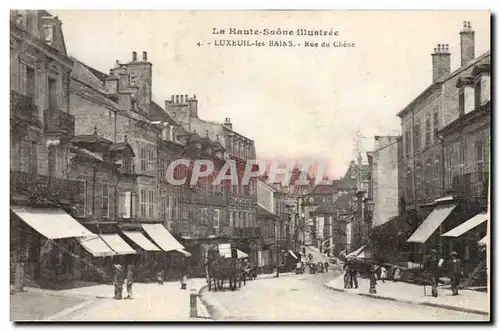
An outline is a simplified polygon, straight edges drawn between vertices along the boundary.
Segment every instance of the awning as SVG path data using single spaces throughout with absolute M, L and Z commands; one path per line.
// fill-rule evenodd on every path
M 428 239 L 445 220 L 456 207 L 458 205 L 456 204 L 437 205 L 434 209 L 424 221 L 417 229 L 407 241 L 408 242 L 421 243 L 425 243 Z
M 231 245 L 229 244 L 220 244 L 218 245 L 219 255 L 226 257 L 231 257 Z
M 483 246 L 486 245 L 487 245 L 488 241 L 487 235 L 481 239 L 478 243 L 478 244 Z
M 92 233 L 67 213 L 61 209 L 41 208 L 34 208 L 22 206 L 11 206 L 12 211 L 32 228 L 44 236 L 49 239 L 56 239 L 78 237 L 95 237 L 96 235 Z
M 319 251 L 316 247 L 312 246 L 303 246 L 303 247 L 305 250 L 306 254 L 305 254 L 307 258 L 311 253 L 314 262 L 320 262 L 324 263 L 329 261 L 328 260 L 326 256 Z
M 368 243 L 364 245 L 356 250 L 352 252 L 347 255 L 347 258 L 370 258 L 371 256 L 371 254 L 367 254 L 365 251 L 366 246 L 367 248 Z
M 97 236 L 97 237 L 78 238 L 78 240 L 83 247 L 87 251 L 95 257 L 99 257 L 110 256 L 116 255 L 116 251 L 115 253 L 101 238 Z
M 441 236 L 450 237 L 458 237 L 471 230 L 477 226 L 488 220 L 488 216 L 487 213 L 480 213 L 451 230 Z
M 193 255 L 187 251 L 183 249 L 181 249 L 177 250 L 177 251 L 183 254 L 188 257 L 190 257 Z
M 175 250 L 181 250 L 185 247 L 177 241 L 168 231 L 162 224 L 156 223 L 158 224 L 142 224 L 142 227 L 145 231 L 161 249 L 167 252 Z
M 240 259 L 244 258 L 248 258 L 249 256 L 248 254 L 238 249 L 237 252 L 237 258 Z
M 141 232 L 135 231 L 122 231 L 122 233 L 134 242 L 144 250 L 147 251 L 161 251 L 161 249 L 159 248 L 144 236 Z
M 117 234 L 102 234 L 101 237 L 118 255 L 122 255 L 137 254 L 137 252 L 131 247 Z
M 288 251 L 291 256 L 297 260 L 298 260 L 298 258 L 294 252 L 290 250 Z

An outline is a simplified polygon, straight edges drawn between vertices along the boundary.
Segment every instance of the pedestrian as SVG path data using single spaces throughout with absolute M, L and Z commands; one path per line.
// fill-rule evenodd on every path
M 450 259 L 448 265 L 448 271 L 450 274 L 452 291 L 454 296 L 458 295 L 459 284 L 460 280 L 463 275 L 463 272 L 461 260 L 458 258 L 458 254 L 456 251 L 452 251 L 450 255 Z
M 132 265 L 128 265 L 127 272 L 126 281 L 127 297 L 124 299 L 132 299 L 132 288 L 134 280 L 133 273 Z
M 328 262 L 325 262 L 324 267 L 325 265 L 325 272 L 328 273 L 328 269 L 329 265 Z
M 349 271 L 350 269 L 350 273 L 351 289 L 354 284 L 354 288 L 357 289 L 358 287 L 358 283 L 357 278 L 358 268 L 356 260 L 353 257 L 350 262 Z
M 385 283 L 385 281 L 387 278 L 387 270 L 383 264 L 380 269 L 380 278 L 382 281 L 382 283 Z
M 273 267 L 275 274 L 275 278 L 279 277 L 279 267 L 276 263 L 274 267 L 274 269 Z
M 184 260 L 181 267 L 181 288 L 182 290 L 186 290 L 187 285 L 188 271 L 188 267 L 187 262 L 188 261 Z
M 400 268 L 396 267 L 395 271 L 394 272 L 393 278 L 393 282 L 398 282 L 401 278 L 401 272 Z
M 349 263 L 349 258 L 344 265 L 343 267 L 344 273 L 344 287 L 345 289 L 350 288 L 349 285 L 350 283 L 352 288 L 352 282 L 350 278 Z
M 432 296 L 437 297 L 438 295 L 438 287 L 437 289 L 440 274 L 441 272 L 441 267 L 443 263 L 443 259 L 440 259 L 435 249 L 431 249 L 428 256 L 426 256 L 424 263 L 424 268 L 425 272 L 429 275 L 432 289 Z
M 163 285 L 164 279 L 164 270 L 162 269 L 157 273 L 156 278 L 157 276 L 158 285 Z
M 118 263 L 118 264 L 113 265 L 114 273 L 114 299 L 119 300 L 123 299 L 122 298 L 123 287 L 124 277 L 123 273 L 124 273 L 122 266 Z

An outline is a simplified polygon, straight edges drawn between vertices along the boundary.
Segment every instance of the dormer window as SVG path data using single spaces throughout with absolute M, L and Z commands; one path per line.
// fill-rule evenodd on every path
M 44 25 L 43 28 L 43 33 L 44 41 L 49 44 L 51 44 L 53 41 L 53 28 L 55 28 L 51 25 Z
M 472 76 L 474 77 L 475 101 L 476 109 L 483 105 L 490 101 L 490 72 L 491 68 L 489 63 L 486 63 L 475 66 L 472 72 Z
M 122 172 L 125 173 L 133 173 L 133 163 L 132 158 L 125 156 L 124 155 L 122 162 Z
M 474 98 L 475 100 L 474 83 L 472 77 L 461 77 L 457 82 L 456 87 L 460 89 L 459 92 L 459 109 L 460 115 L 464 115 L 474 110 L 475 106 Z

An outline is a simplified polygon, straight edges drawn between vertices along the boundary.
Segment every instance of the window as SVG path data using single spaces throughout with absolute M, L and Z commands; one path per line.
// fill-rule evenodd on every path
M 142 188 L 141 190 L 140 188 L 140 208 L 141 216 L 145 218 L 147 217 L 146 211 L 147 211 L 147 200 L 146 194 L 147 196 L 147 190 Z
M 153 149 L 148 149 L 148 170 L 146 171 L 155 171 L 156 167 L 155 166 L 155 154 Z
M 164 181 L 166 178 L 166 169 L 165 165 L 166 163 L 164 158 L 160 158 L 159 161 L 159 176 L 161 181 Z
M 478 109 L 481 105 L 481 80 L 479 80 L 475 83 L 474 90 L 474 101 L 475 109 Z
M 49 109 L 58 109 L 58 100 L 57 87 L 57 83 L 56 79 L 49 77 L 48 80 L 48 105 Z
M 436 156 L 434 161 L 434 165 L 433 176 L 434 174 L 433 183 L 433 193 L 435 197 L 439 196 L 440 194 L 440 188 L 439 190 L 441 183 L 440 171 L 441 173 L 440 166 L 440 157 L 438 156 Z
M 475 172 L 477 173 L 477 177 L 478 181 L 482 181 L 483 180 L 484 162 L 484 146 L 483 142 L 479 141 L 475 143 L 475 163 L 476 161 L 475 168 Z
M 428 113 L 425 117 L 425 144 L 427 148 L 430 145 L 431 141 L 431 121 L 430 116 Z
M 108 218 L 109 216 L 109 187 L 107 183 L 102 183 L 102 217 L 104 218 Z
M 417 164 L 415 173 L 416 183 L 416 198 L 417 202 L 421 197 L 422 199 L 422 168 L 420 164 Z
M 411 146 L 410 135 L 410 131 L 406 131 L 405 134 L 405 155 L 409 155 L 411 152 Z
M 155 217 L 154 211 L 155 213 L 155 191 L 153 190 L 148 190 L 148 216 L 146 217 L 153 218 Z
M 77 206 L 77 216 L 80 217 L 86 217 L 87 201 L 87 181 L 84 179 L 80 179 L 78 180 L 82 185 L 79 197 L 79 202 Z
M 466 142 L 467 141 L 463 140 L 460 142 L 459 149 L 459 175 L 462 176 L 465 174 L 466 154 Z
M 452 160 L 453 148 L 449 147 L 445 149 L 445 158 L 444 162 L 445 168 L 445 187 L 449 189 L 452 185 Z
M 36 74 L 35 70 L 31 67 L 26 66 L 26 95 L 32 98 L 32 102 L 34 101 L 36 90 Z
M 229 215 L 229 226 L 232 227 L 233 227 L 234 223 L 233 215 L 233 211 L 230 210 L 228 211 Z
M 414 132 L 414 150 L 416 151 L 420 150 L 420 144 L 421 140 L 420 133 L 420 119 L 416 118 L 418 119 L 415 119 Z
M 48 149 L 48 165 L 49 175 L 52 177 L 54 177 L 56 173 L 56 161 L 57 157 L 56 152 L 56 147 L 54 146 L 49 146 Z
M 141 161 L 140 168 L 142 172 L 144 172 L 148 170 L 147 167 L 147 149 L 144 147 L 140 147 L 140 163 Z
M 464 89 L 461 89 L 459 92 L 459 114 L 462 115 L 465 113 L 465 93 Z
M 127 173 L 133 173 L 132 159 L 128 157 L 123 157 L 122 164 L 122 172 Z
M 439 129 L 439 107 L 435 107 L 434 109 L 433 116 L 433 133 L 434 137 L 436 136 Z
M 432 161 L 430 160 L 428 160 L 426 165 L 424 177 L 425 182 L 424 187 L 424 197 L 427 198 L 431 196 L 431 192 L 432 192 L 431 188 L 433 184 L 432 183 Z
M 213 227 L 215 228 L 219 228 L 220 216 L 220 211 L 218 209 L 214 209 L 213 214 Z

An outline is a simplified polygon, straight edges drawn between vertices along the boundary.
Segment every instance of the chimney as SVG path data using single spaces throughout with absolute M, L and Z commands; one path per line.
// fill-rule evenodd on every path
M 133 51 L 132 54 L 132 61 L 137 61 L 137 52 Z
M 461 66 L 464 66 L 475 58 L 475 39 L 474 34 L 476 33 L 472 30 L 470 21 L 463 21 L 463 28 L 460 34 L 461 58 Z
M 180 95 L 180 104 L 184 104 L 184 96 L 182 95 Z
M 196 95 L 193 96 L 193 98 L 189 99 L 188 95 L 185 95 L 185 100 L 189 107 L 189 110 L 192 118 L 193 117 L 198 118 L 198 102 L 196 99 Z
M 179 95 L 176 95 L 175 98 L 175 103 L 178 104 L 179 104 Z
M 448 44 L 438 44 L 437 48 L 434 48 L 434 52 L 432 53 L 433 79 L 433 83 L 437 82 L 440 79 L 447 75 L 451 72 L 451 68 L 449 46 Z
M 171 95 L 171 102 L 174 103 L 174 100 L 175 96 L 173 95 Z
M 143 51 L 143 61 L 147 61 L 147 52 L 145 51 Z
M 224 126 L 225 126 L 230 129 L 232 130 L 232 124 L 230 120 L 230 118 L 225 118 L 225 121 Z

